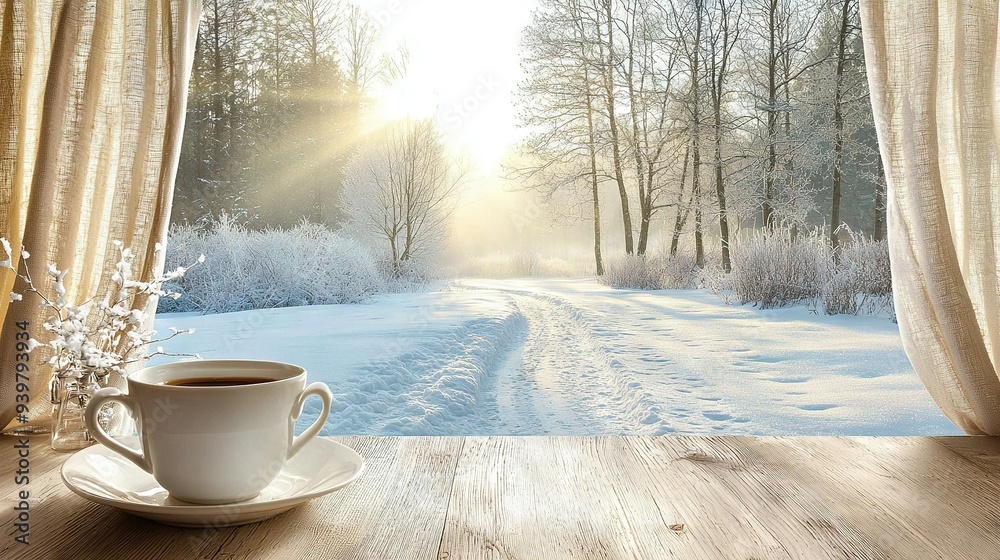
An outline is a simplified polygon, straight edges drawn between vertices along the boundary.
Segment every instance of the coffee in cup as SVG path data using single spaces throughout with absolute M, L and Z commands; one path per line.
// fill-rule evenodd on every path
M 245 360 L 199 360 L 146 367 L 127 377 L 127 395 L 115 388 L 105 388 L 96 392 L 88 404 L 85 416 L 86 425 L 96 440 L 151 474 L 176 499 L 199 504 L 216 504 L 236 502 L 252 498 L 275 479 L 286 462 L 320 431 L 329 416 L 332 396 L 325 383 L 315 382 L 306 387 L 306 372 L 302 367 L 276 362 Z M 102 405 L 117 401 L 129 409 L 136 422 L 141 449 L 131 449 L 109 436 L 98 423 L 97 417 Z M 311 395 L 317 395 L 324 404 L 318 419 L 299 436 L 294 436 L 295 421 L 301 413 L 304 402 Z

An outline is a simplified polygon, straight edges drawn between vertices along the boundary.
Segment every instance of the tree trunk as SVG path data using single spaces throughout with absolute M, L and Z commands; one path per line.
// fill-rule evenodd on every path
M 847 35 L 849 28 L 849 8 L 850 0 L 843 0 L 839 34 L 834 105 L 834 127 L 835 133 L 833 149 L 832 192 L 830 233 L 831 245 L 835 251 L 838 246 L 838 240 L 836 232 L 841 222 L 840 215 L 842 172 L 842 164 L 844 140 L 844 118 L 842 112 L 843 78 Z
M 702 235 L 702 221 L 700 179 L 700 135 L 701 117 L 700 113 L 699 60 L 704 4 L 703 0 L 695 0 L 696 14 L 696 31 L 694 41 L 692 72 L 693 126 L 692 166 L 692 193 L 695 215 L 695 234 L 696 267 L 704 268 L 704 251 Z
M 729 9 L 723 4 L 720 16 L 722 28 L 721 33 L 721 53 L 715 50 L 718 46 L 717 40 L 713 41 L 712 62 L 712 94 L 714 125 L 714 161 L 716 194 L 719 207 L 719 224 L 720 230 L 722 267 L 725 272 L 731 272 L 729 219 L 726 200 L 725 177 L 723 171 L 722 146 L 722 105 L 725 92 L 724 87 L 728 63 L 730 44 Z
M 212 104 L 213 138 L 214 144 L 212 152 L 217 157 L 223 144 L 223 127 L 224 117 L 223 113 L 222 68 L 223 68 L 220 37 L 221 29 L 219 6 L 219 0 L 215 0 L 213 4 L 213 16 L 212 28 L 213 42 L 213 82 L 211 90 L 212 94 Z
M 777 161 L 776 145 L 777 135 L 777 86 L 776 82 L 777 62 L 777 54 L 775 48 L 777 0 L 770 0 L 768 4 L 769 18 L 768 85 L 767 130 L 768 142 L 762 214 L 763 225 L 767 230 L 774 227 L 773 207 L 775 176 Z
M 874 180 L 873 211 L 873 240 L 880 241 L 886 238 L 884 230 L 885 222 L 885 185 L 884 170 L 880 154 L 876 154 L 877 166 L 877 175 Z
M 604 276 L 604 271 L 601 248 L 601 228 L 598 183 L 596 173 L 596 161 L 592 152 L 592 183 L 593 212 L 594 220 L 594 244 L 595 266 L 596 276 Z
M 614 55 L 613 26 L 611 6 L 611 0 L 604 0 L 606 19 L 607 41 L 606 45 L 608 49 L 604 74 L 606 93 L 606 101 L 611 138 L 612 154 L 615 177 L 621 201 L 626 253 L 630 255 L 634 252 L 632 228 L 628 197 L 624 182 L 622 159 L 617 127 L 614 73 Z M 604 45 L 598 32 L 599 44 Z
M 601 249 L 601 227 L 599 197 L 599 186 L 597 173 L 596 152 L 596 142 L 593 121 L 592 108 L 591 87 L 589 75 L 589 70 L 585 65 L 584 73 L 585 86 L 587 90 L 586 102 L 587 104 L 588 148 L 590 160 L 590 172 L 593 208 L 594 243 L 595 270 L 597 276 L 604 276 L 604 270 Z
M 688 171 L 688 167 L 690 152 L 690 144 L 685 151 L 685 155 L 680 184 L 680 189 L 677 201 L 677 212 L 675 218 L 670 248 L 670 257 L 676 256 L 678 248 L 680 236 L 682 232 L 683 226 L 686 221 L 690 208 L 683 205 L 684 187 L 686 183 L 686 176 Z
M 650 226 L 653 210 L 653 203 L 652 198 L 653 184 L 655 177 L 654 161 L 647 162 L 646 181 L 645 187 L 640 187 L 640 198 L 641 220 L 638 246 L 636 251 L 640 255 L 644 255 L 647 249 Z M 641 185 L 643 181 L 641 173 L 638 178 Z
M 790 95 L 791 73 L 791 53 L 786 51 L 784 54 L 783 67 L 783 84 L 785 108 L 784 113 L 784 131 L 786 144 L 792 146 L 791 133 L 791 100 Z M 787 180 L 787 187 L 791 193 L 793 191 L 794 171 L 794 158 L 790 155 L 786 157 L 785 168 L 785 172 Z M 789 230 L 790 241 L 794 243 L 797 237 L 798 225 L 797 221 L 792 221 Z
M 638 197 L 640 209 L 640 227 L 638 244 L 636 249 L 637 255 L 644 255 L 646 251 L 650 219 L 652 213 L 647 200 L 646 190 L 644 184 L 643 159 L 639 143 L 638 106 L 635 93 L 634 76 L 635 55 L 633 42 L 634 26 L 634 13 L 632 25 L 629 31 L 628 40 L 629 44 L 628 59 L 628 66 L 626 78 L 629 98 L 632 133 L 632 150 L 635 162 Z
M 730 238 L 726 200 L 724 177 L 723 172 L 721 147 L 722 143 L 721 132 L 721 109 L 718 99 L 715 105 L 715 121 L 716 125 L 715 140 L 715 173 L 716 191 L 719 207 L 719 222 L 721 241 L 721 247 L 722 265 L 725 272 L 731 272 L 730 247 Z

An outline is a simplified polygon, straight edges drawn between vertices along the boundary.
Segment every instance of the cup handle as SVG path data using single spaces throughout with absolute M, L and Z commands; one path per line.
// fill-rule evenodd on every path
M 97 390 L 89 401 L 85 411 L 85 424 L 87 428 L 98 442 L 128 459 L 148 473 L 152 473 L 152 468 L 148 459 L 142 451 L 132 449 L 120 443 L 105 432 L 97 420 L 97 416 L 104 403 L 117 402 L 129 409 L 141 433 L 142 427 L 142 420 L 139 408 L 130 396 L 113 387 L 107 387 Z
M 293 438 L 287 457 L 291 458 L 310 440 L 317 435 L 325 423 L 330 413 L 332 402 L 332 394 L 326 384 L 322 382 L 314 382 L 305 388 L 293 405 L 291 413 L 292 426 L 294 435 L 294 422 L 301 414 L 304 403 L 307 397 L 314 395 L 318 396 L 323 402 L 323 409 L 317 419 L 300 435 Z

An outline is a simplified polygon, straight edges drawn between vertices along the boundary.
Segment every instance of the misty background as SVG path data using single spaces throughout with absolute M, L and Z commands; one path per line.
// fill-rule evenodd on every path
M 838 244 L 848 230 L 879 241 L 884 235 L 884 187 L 867 90 L 857 6 L 854 0 L 545 0 L 505 3 L 291 0 L 208 0 L 199 32 L 172 220 L 205 231 L 220 221 L 252 231 L 294 227 L 305 221 L 330 229 L 373 249 L 396 273 L 500 275 L 516 260 L 548 260 L 551 275 L 600 275 L 604 260 L 627 254 L 690 254 L 698 266 L 732 266 L 724 251 L 758 232 L 780 231 L 791 240 L 808 232 Z

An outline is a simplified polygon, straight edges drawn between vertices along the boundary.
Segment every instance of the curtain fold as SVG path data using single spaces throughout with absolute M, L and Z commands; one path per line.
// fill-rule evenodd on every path
M 1000 149 L 1000 111 L 997 104 L 1000 79 L 997 73 L 998 2 L 994 1 L 862 0 L 862 26 L 871 98 L 888 187 L 887 218 L 896 311 L 906 353 L 934 400 L 950 420 L 968 433 L 1000 435 L 1000 380 L 997 375 L 997 358 L 1000 351 L 1000 299 L 997 243 L 1000 238 L 1000 173 L 997 166 Z
M 111 287 L 108 272 L 118 258 L 112 241 L 121 241 L 136 252 L 136 273 L 147 279 L 163 270 L 162 253 L 154 253 L 157 243 L 165 243 L 186 107 L 186 96 L 201 9 L 201 0 L 0 0 L 0 232 L 14 247 L 15 266 L 26 265 L 39 288 L 48 289 L 45 267 L 49 262 L 69 271 L 66 277 L 67 299 L 72 302 L 107 293 Z M 19 361 L 15 336 L 26 322 L 31 337 L 47 340 L 42 325 L 47 316 L 33 296 L 11 304 L 5 294 L 14 287 L 14 274 L 4 269 L 0 302 L 0 366 L 5 380 L 0 384 L 0 427 L 6 432 L 40 431 L 48 428 L 50 371 L 44 364 L 45 355 L 39 350 L 28 356 L 30 403 L 27 423 L 16 418 L 14 366 Z M 32 256 L 21 264 L 19 248 L 27 249 Z M 155 300 L 138 304 L 153 307 Z

